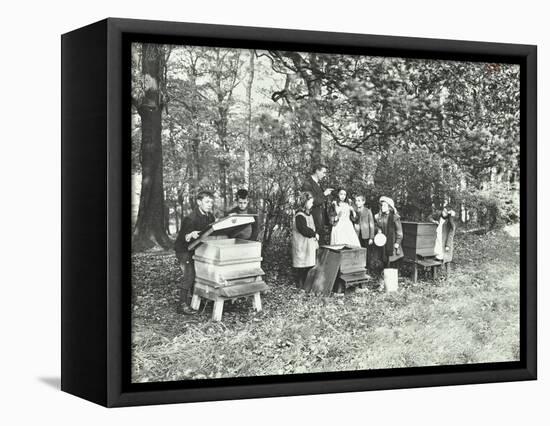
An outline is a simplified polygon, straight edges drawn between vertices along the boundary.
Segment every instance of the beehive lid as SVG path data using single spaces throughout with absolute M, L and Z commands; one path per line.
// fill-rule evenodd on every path
M 355 250 L 359 249 L 361 251 L 363 248 L 359 246 L 355 246 L 344 244 L 339 244 L 335 245 L 323 245 L 320 247 L 325 248 L 334 251 L 340 252 L 346 250 Z
M 230 230 L 236 227 L 252 223 L 254 222 L 254 215 L 250 214 L 233 214 L 217 220 L 210 225 L 200 236 L 200 237 L 189 245 L 189 249 L 192 250 L 197 246 L 203 242 L 209 237 L 219 235 L 227 235 Z

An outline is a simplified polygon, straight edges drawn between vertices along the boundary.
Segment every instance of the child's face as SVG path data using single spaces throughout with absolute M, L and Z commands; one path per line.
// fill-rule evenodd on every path
M 389 205 L 384 201 L 379 205 L 381 206 L 381 210 L 383 213 L 387 213 L 389 210 Z
M 309 198 L 306 202 L 305 206 L 307 210 L 310 210 L 313 206 L 314 200 L 313 198 Z
M 198 200 L 197 203 L 199 207 L 203 211 L 207 213 L 211 212 L 213 209 L 214 201 L 212 198 L 208 197 L 204 197 L 202 200 Z
M 245 211 L 247 208 L 249 202 L 248 198 L 242 199 L 239 198 L 237 201 L 237 205 L 239 210 L 241 211 Z
M 362 197 L 356 197 L 355 199 L 355 203 L 356 207 L 361 208 L 364 206 L 365 202 Z
M 338 197 L 340 201 L 345 201 L 346 199 L 347 194 L 346 191 L 342 190 L 341 189 L 338 193 Z

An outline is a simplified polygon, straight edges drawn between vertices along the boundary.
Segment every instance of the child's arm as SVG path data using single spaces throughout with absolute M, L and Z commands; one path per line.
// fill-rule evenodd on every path
M 296 227 L 299 233 L 303 235 L 304 237 L 309 238 L 315 238 L 316 234 L 314 230 L 307 226 L 306 218 L 301 215 L 299 215 L 295 217 L 296 223 Z
M 353 223 L 358 216 L 358 214 L 355 210 L 351 202 L 349 202 L 350 214 L 350 219 Z
M 192 226 L 191 219 L 188 215 L 182 221 L 180 229 L 175 243 L 174 248 L 176 252 L 180 252 L 187 251 L 187 247 L 189 242 L 186 237 L 187 234 L 192 231 L 191 226 Z
M 402 225 L 400 219 L 399 215 L 394 215 L 394 222 L 396 238 L 395 239 L 395 246 L 399 245 L 400 247 L 403 237 Z

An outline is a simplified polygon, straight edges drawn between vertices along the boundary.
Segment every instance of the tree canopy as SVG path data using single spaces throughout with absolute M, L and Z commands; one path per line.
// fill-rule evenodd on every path
M 381 194 L 392 195 L 409 219 L 423 219 L 442 202 L 471 203 L 472 195 L 498 184 L 517 190 L 519 166 L 519 65 L 299 52 L 266 51 L 208 47 L 133 44 L 132 168 L 134 173 L 142 175 L 141 200 L 136 229 L 149 224 L 140 224 L 145 192 L 153 176 L 150 161 L 160 161 L 162 179 L 154 179 L 164 213 L 155 216 L 168 231 L 167 222 L 172 216 L 176 221 L 192 207 L 194 197 L 200 188 L 216 192 L 219 213 L 230 208 L 236 188 L 245 186 L 249 189 L 253 203 L 260 211 L 264 225 L 263 241 L 268 241 L 273 231 L 288 225 L 294 195 L 314 163 L 323 162 L 329 166 L 328 186 L 344 186 L 349 192 L 366 194 L 371 206 Z M 164 238 L 150 238 L 141 247 L 170 244 Z M 148 157 L 148 146 L 161 150 L 160 160 Z M 158 133 L 152 132 L 157 115 L 160 125 Z M 157 145 L 151 144 L 151 138 L 158 138 Z

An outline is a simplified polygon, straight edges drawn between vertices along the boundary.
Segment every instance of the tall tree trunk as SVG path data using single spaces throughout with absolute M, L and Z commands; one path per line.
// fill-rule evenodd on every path
M 249 78 L 246 90 L 247 106 L 247 137 L 245 142 L 244 151 L 244 184 L 246 188 L 250 190 L 250 164 L 251 166 L 250 157 L 251 138 L 252 118 L 252 101 L 251 97 L 254 78 L 254 50 L 250 50 L 249 74 Z
M 292 60 L 297 71 L 306 84 L 308 91 L 308 97 L 307 114 L 311 123 L 311 127 L 309 136 L 309 140 L 312 145 L 311 160 L 311 164 L 320 164 L 322 160 L 322 119 L 320 106 L 322 91 L 322 82 L 320 78 L 320 71 L 322 63 L 322 59 L 315 53 L 309 53 L 307 62 L 299 53 L 287 53 L 284 55 Z M 310 69 L 310 73 L 306 72 L 306 68 Z M 309 65 L 305 65 L 309 62 Z
M 313 164 L 320 164 L 322 159 L 322 138 L 321 113 L 320 104 L 322 87 L 321 86 L 321 81 L 315 74 L 307 79 L 308 91 L 311 104 L 310 113 L 311 111 L 311 139 L 313 146 L 311 160 Z M 310 63 L 313 70 L 319 70 L 319 59 L 316 53 L 310 53 Z
M 178 234 L 180 229 L 180 219 L 178 211 L 178 202 L 176 199 L 173 203 L 173 204 L 175 219 L 176 234 Z
M 191 84 L 191 107 L 189 111 L 191 115 L 191 122 L 195 122 L 191 137 L 191 152 L 189 168 L 191 171 L 191 188 L 189 196 L 193 208 L 195 208 L 195 200 L 200 188 L 199 188 L 201 176 L 200 157 L 201 131 L 200 124 L 199 112 L 197 104 L 200 98 L 196 81 L 198 73 L 197 66 L 197 60 L 196 59 L 191 61 L 191 67 L 189 75 L 189 80 Z
M 227 169 L 226 162 L 223 160 L 219 162 L 220 176 L 220 194 L 222 198 L 223 202 L 223 208 L 224 212 L 227 211 Z
M 199 131 L 200 130 L 196 129 L 192 137 L 190 145 L 190 154 L 188 157 L 189 161 L 188 165 L 188 169 L 190 172 L 190 184 L 189 197 L 192 204 L 193 209 L 195 207 L 194 203 L 199 190 L 200 181 L 201 177 L 200 158 L 200 140 Z
M 145 93 L 137 109 L 141 119 L 142 140 L 141 151 L 142 182 L 138 215 L 133 237 L 133 249 L 137 251 L 144 250 L 156 246 L 168 248 L 172 245 L 165 231 L 162 143 L 161 139 L 162 123 L 162 105 L 160 99 L 160 81 L 164 64 L 164 59 L 162 47 L 144 43 L 142 58 L 142 71 L 144 78 L 144 85 Z

